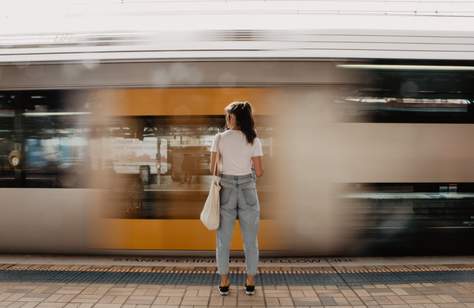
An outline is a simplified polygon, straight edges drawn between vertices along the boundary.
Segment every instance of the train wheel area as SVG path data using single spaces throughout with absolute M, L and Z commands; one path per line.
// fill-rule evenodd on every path
M 257 293 L 253 296 L 246 296 L 243 287 L 245 276 L 244 260 L 238 256 L 231 259 L 231 294 L 226 297 L 220 296 L 216 286 L 219 281 L 213 257 L 112 257 L 9 256 L 4 254 L 0 259 L 0 307 L 173 307 L 218 307 L 222 306 L 245 307 L 439 307 L 474 307 L 474 257 L 439 257 L 365 258 L 262 257 L 257 278 Z

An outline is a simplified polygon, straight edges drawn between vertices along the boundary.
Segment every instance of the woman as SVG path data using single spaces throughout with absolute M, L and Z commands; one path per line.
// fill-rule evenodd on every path
M 247 295 L 255 294 L 255 278 L 259 255 L 257 237 L 260 210 L 256 187 L 256 177 L 263 176 L 263 168 L 261 159 L 263 155 L 261 143 L 255 131 L 251 105 L 247 102 L 233 102 L 225 108 L 226 124 L 227 130 L 221 134 L 217 134 L 211 148 L 211 157 L 210 168 L 212 174 L 218 151 L 220 153 L 222 168 L 221 172 L 220 211 L 220 225 L 217 231 L 217 239 L 216 256 L 220 278 L 219 291 L 221 295 L 228 295 L 230 283 L 228 274 L 229 268 L 229 255 L 232 232 L 236 217 L 238 217 L 243 235 L 247 274 L 245 286 L 245 291 Z M 255 172 L 252 172 L 252 165 Z

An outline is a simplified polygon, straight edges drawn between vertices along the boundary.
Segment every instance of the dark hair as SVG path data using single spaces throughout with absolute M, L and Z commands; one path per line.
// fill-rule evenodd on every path
M 254 127 L 255 125 L 252 113 L 252 108 L 249 102 L 245 101 L 235 101 L 228 105 L 225 109 L 226 112 L 235 116 L 238 127 L 243 132 L 247 139 L 248 143 L 253 144 L 254 139 L 257 137 L 257 134 Z

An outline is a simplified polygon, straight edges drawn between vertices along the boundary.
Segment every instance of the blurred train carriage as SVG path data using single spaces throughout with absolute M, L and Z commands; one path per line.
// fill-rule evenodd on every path
M 134 33 L 138 45 L 129 45 L 130 34 L 116 34 L 108 46 L 75 44 L 73 35 L 67 47 L 44 42 L 32 49 L 20 43 L 1 46 L 0 89 L 0 252 L 113 253 L 136 254 L 213 254 L 215 233 L 207 231 L 198 219 L 209 185 L 209 149 L 214 135 L 224 129 L 223 108 L 232 100 L 249 100 L 254 106 L 258 133 L 263 142 L 266 173 L 257 183 L 262 206 L 259 243 L 263 254 L 287 254 L 350 255 L 471 253 L 474 222 L 474 139 L 473 79 L 472 46 L 465 38 L 449 30 L 435 32 L 420 28 L 387 31 L 379 19 L 371 18 L 374 30 L 279 30 L 269 23 L 268 30 L 247 31 L 217 30 L 209 32 L 191 29 L 175 32 L 172 38 L 164 33 Z M 236 229 L 233 249 L 241 248 L 240 234 Z M 91 39 L 100 34 L 83 34 Z M 428 19 L 436 23 L 448 23 L 437 19 Z M 260 42 L 259 48 L 246 48 Z M 84 60 L 84 51 L 90 59 Z

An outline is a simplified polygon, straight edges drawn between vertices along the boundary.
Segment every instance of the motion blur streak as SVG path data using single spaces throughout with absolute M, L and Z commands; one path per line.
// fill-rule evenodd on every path
M 351 224 L 351 208 L 343 205 L 337 196 L 343 193 L 335 184 L 334 170 L 338 168 L 338 156 L 343 140 L 334 140 L 335 126 L 335 119 L 334 112 L 331 107 L 336 93 L 326 88 L 315 88 L 311 89 L 286 89 L 275 99 L 278 112 L 275 123 L 275 162 L 266 168 L 274 168 L 278 171 L 275 185 L 277 193 L 268 206 L 277 206 L 279 215 L 277 220 L 281 225 L 281 236 L 290 251 L 301 253 L 336 254 L 343 246 L 346 250 L 354 231 Z
M 343 251 L 355 253 L 364 246 L 355 239 L 364 236 L 363 229 L 374 228 L 374 218 L 371 213 L 373 204 L 367 199 L 351 198 L 353 191 L 344 184 L 355 183 L 406 183 L 447 181 L 456 182 L 470 182 L 474 171 L 474 164 L 464 165 L 460 161 L 467 161 L 474 151 L 474 141 L 464 136 L 474 133 L 474 127 L 457 124 L 438 124 L 348 123 L 340 122 L 341 117 L 334 105 L 335 98 L 344 94 L 328 87 L 309 89 L 286 89 L 275 99 L 278 112 L 275 123 L 275 136 L 274 141 L 275 161 L 270 167 L 279 171 L 275 179 L 276 192 L 270 206 L 278 205 L 278 221 L 281 225 L 281 235 L 290 251 L 311 254 L 339 254 Z M 411 222 L 412 212 L 399 203 L 397 207 L 384 213 L 384 219 L 376 226 L 380 237 L 389 237 L 407 227 Z M 378 198 L 384 198 L 384 193 L 378 193 Z M 383 210 L 384 206 L 380 199 L 379 207 Z M 371 121 L 360 117 L 361 122 Z

